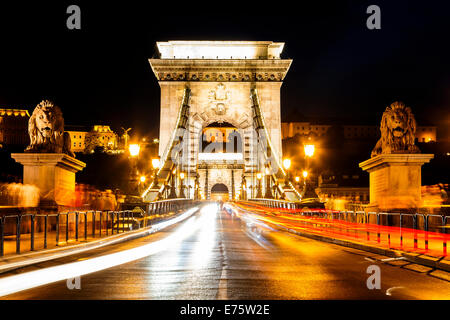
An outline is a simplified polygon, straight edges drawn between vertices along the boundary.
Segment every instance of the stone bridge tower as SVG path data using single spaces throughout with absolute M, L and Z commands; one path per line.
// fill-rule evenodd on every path
M 241 191 L 241 183 L 244 176 L 250 193 L 256 193 L 256 172 L 262 170 L 253 137 L 254 133 L 252 103 L 250 96 L 251 88 L 257 88 L 261 108 L 270 140 L 279 160 L 282 156 L 281 131 L 280 92 L 281 85 L 293 60 L 279 58 L 285 44 L 268 41 L 169 41 L 157 43 L 158 57 L 148 60 L 161 88 L 160 156 L 164 153 L 171 141 L 178 117 L 185 87 L 191 91 L 189 106 L 188 135 L 184 142 L 186 147 L 185 161 L 179 166 L 179 170 L 184 172 L 185 176 L 184 184 L 189 188 L 188 194 L 193 197 L 194 182 L 197 178 L 202 196 L 209 199 L 211 190 L 217 184 L 226 185 L 230 196 L 236 197 Z M 237 153 L 216 153 L 204 152 L 201 141 L 206 128 L 222 123 L 226 127 L 233 127 L 239 134 L 241 147 Z

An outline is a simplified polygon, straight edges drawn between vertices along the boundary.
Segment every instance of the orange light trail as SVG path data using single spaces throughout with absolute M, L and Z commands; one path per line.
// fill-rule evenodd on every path
M 428 231 L 418 230 L 410 228 L 391 226 L 386 226 L 369 223 L 359 223 L 319 217 L 297 215 L 302 211 L 297 209 L 277 209 L 264 207 L 253 203 L 241 203 L 233 205 L 246 212 L 245 215 L 250 216 L 255 219 L 268 223 L 297 231 L 329 237 L 342 240 L 350 240 L 395 250 L 399 250 L 424 254 L 439 257 L 447 255 L 447 244 L 450 240 L 450 234 Z M 312 210 L 324 212 L 324 210 Z

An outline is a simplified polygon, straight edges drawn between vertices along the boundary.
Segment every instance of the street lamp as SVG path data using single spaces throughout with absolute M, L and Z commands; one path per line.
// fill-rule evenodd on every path
M 288 181 L 289 183 L 289 170 L 291 166 L 291 160 L 287 158 L 283 160 L 283 167 L 285 168 L 286 172 L 285 183 L 284 188 L 289 188 Z
M 295 188 L 299 189 L 297 188 L 299 188 L 300 178 L 299 176 L 296 176 L 294 180 L 295 180 Z
M 171 173 L 172 173 L 170 179 L 171 182 L 170 187 L 170 192 L 168 197 L 169 199 L 173 199 L 177 198 L 175 184 L 175 175 L 177 170 L 178 169 L 174 168 Z
M 143 183 L 146 181 L 146 177 L 145 176 L 141 176 L 140 178 L 140 182 Z
M 198 200 L 199 198 L 199 178 L 197 173 L 197 176 L 196 176 L 194 184 L 195 184 L 194 193 L 194 200 Z
M 267 166 L 265 169 L 266 179 L 266 184 L 265 182 L 266 187 L 265 190 L 265 194 L 264 198 L 268 199 L 272 199 L 273 197 L 271 190 L 270 183 L 271 178 L 270 174 L 270 170 Z
M 314 198 L 314 199 L 318 198 L 313 186 L 312 183 L 311 179 L 307 180 L 307 178 L 310 173 L 310 172 L 306 171 L 303 171 L 304 183 L 304 189 L 303 198 Z M 310 168 L 308 158 L 312 158 L 315 152 L 315 146 L 311 144 L 307 145 L 304 145 L 305 156 L 306 160 L 306 168 L 311 171 L 312 169 Z M 312 172 L 311 175 L 312 177 Z
M 241 190 L 242 188 L 241 196 L 241 200 L 246 200 L 246 195 L 247 191 L 246 180 L 244 175 L 242 175 L 241 186 L 242 184 Z
M 156 158 L 152 159 L 152 165 L 154 173 L 153 180 L 153 188 L 158 188 L 158 179 L 157 172 L 160 166 L 160 162 L 159 158 Z
M 133 157 L 137 157 L 139 155 L 140 149 L 140 145 L 138 144 L 130 144 L 129 147 L 129 151 L 131 156 Z
M 283 160 L 283 166 L 286 170 L 290 170 L 289 169 L 291 165 L 291 160 L 287 158 Z
M 160 162 L 159 158 L 156 158 L 152 159 L 152 165 L 153 169 L 158 169 L 160 166 Z
M 184 172 L 180 172 L 180 181 L 181 179 L 180 188 L 180 198 L 186 198 L 185 194 L 184 193 L 184 183 L 183 183 L 185 176 Z
M 138 192 L 139 185 L 138 187 L 137 157 L 139 156 L 140 146 L 139 144 L 130 144 L 129 147 L 129 152 L 132 159 L 132 171 L 130 179 L 131 188 L 132 193 Z
M 307 157 L 312 157 L 314 154 L 315 150 L 315 146 L 313 145 L 304 145 L 304 150 L 306 158 Z
M 257 193 L 256 198 L 258 199 L 262 198 L 262 188 L 261 184 L 262 174 L 261 172 L 258 172 L 257 175 L 258 184 L 257 189 Z

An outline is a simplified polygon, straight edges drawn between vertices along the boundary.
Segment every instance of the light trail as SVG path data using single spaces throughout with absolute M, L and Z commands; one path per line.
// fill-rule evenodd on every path
M 206 218 L 211 211 L 213 206 L 217 209 L 216 204 L 211 204 L 203 207 L 200 211 L 200 217 L 191 217 L 194 213 L 198 211 L 198 207 L 192 208 L 181 215 L 168 221 L 153 226 L 160 230 L 188 218 L 188 220 L 170 235 L 163 239 L 135 248 L 90 259 L 47 268 L 41 270 L 33 271 L 0 279 L 0 297 L 47 284 L 88 274 L 120 265 L 152 255 L 162 251 L 178 243 L 191 235 L 205 224 L 210 224 Z
M 339 220 L 334 220 L 320 217 L 295 215 L 300 211 L 289 209 L 277 209 L 264 207 L 251 203 L 236 203 L 232 205 L 243 213 L 238 215 L 245 215 L 266 223 L 311 234 L 319 235 L 336 239 L 342 239 L 360 242 L 378 246 L 382 246 L 391 249 L 397 249 L 405 251 L 431 255 L 439 257 L 447 255 L 447 243 L 450 242 L 450 235 L 442 233 L 412 229 L 410 228 L 378 225 L 369 223 L 357 223 Z

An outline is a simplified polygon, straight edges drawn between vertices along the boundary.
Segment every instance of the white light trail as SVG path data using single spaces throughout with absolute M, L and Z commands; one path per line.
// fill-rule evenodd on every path
M 217 234 L 216 225 L 216 221 L 218 210 L 218 206 L 215 204 L 211 204 L 202 208 L 202 224 L 203 226 L 199 232 L 198 239 L 193 251 L 193 254 L 191 258 L 192 264 L 195 269 L 201 269 L 206 266 L 211 262 L 212 253 L 214 248 Z

